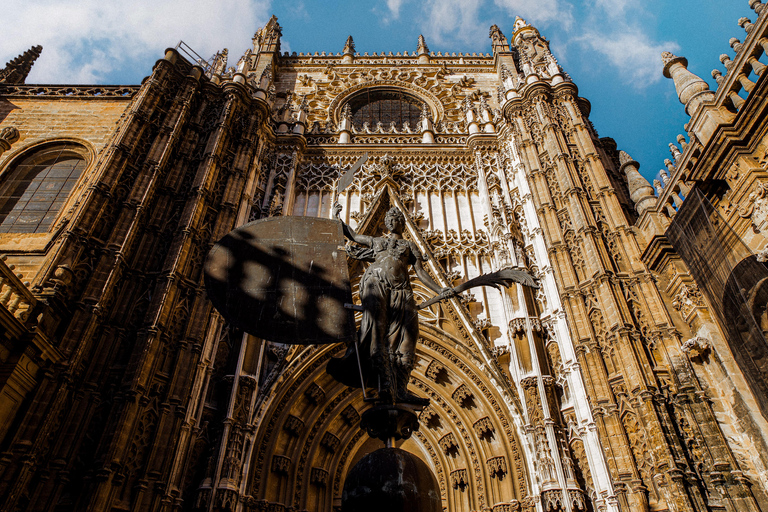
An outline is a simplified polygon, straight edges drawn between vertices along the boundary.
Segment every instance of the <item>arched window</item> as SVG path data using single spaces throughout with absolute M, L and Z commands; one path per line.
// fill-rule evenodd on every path
M 399 130 L 407 120 L 411 129 L 416 129 L 419 123 L 423 102 L 415 97 L 399 91 L 381 90 L 366 90 L 350 99 L 348 103 L 352 112 L 352 122 L 357 129 L 361 129 L 364 123 L 374 130 L 379 122 L 388 129 L 393 121 Z
M 0 185 L 0 233 L 41 233 L 49 230 L 86 165 L 85 148 L 75 144 L 59 144 L 37 150 L 11 167 Z

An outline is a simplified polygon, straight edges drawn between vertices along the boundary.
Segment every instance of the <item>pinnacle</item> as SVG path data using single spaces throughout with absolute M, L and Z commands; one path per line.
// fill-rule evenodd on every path
M 662 60 L 664 65 L 668 64 L 668 63 L 674 59 L 679 58 L 672 53 L 668 51 L 663 51 L 661 54 Z
M 419 55 L 425 54 L 429 54 L 429 49 L 423 35 L 419 35 L 417 47 L 417 51 Z
M 619 152 L 619 159 L 620 163 L 622 166 L 630 162 L 633 162 L 634 160 L 628 153 L 623 150 Z
M 431 113 L 429 108 L 426 102 L 422 104 L 422 108 L 420 116 L 421 121 L 422 120 L 427 119 L 431 120 Z
M 639 172 L 639 164 L 629 154 L 624 151 L 619 151 L 619 158 L 621 166 L 620 172 L 625 174 L 630 197 L 635 204 L 635 209 L 640 215 L 655 203 L 653 189 L 648 181 Z
M 515 16 L 515 21 L 514 25 L 515 29 L 515 33 L 519 29 L 530 26 L 527 21 L 526 21 L 522 18 L 519 16 Z
M 687 69 L 688 62 L 685 57 L 677 56 L 670 52 L 665 51 L 661 53 L 663 68 L 663 75 L 668 78 L 671 78 L 669 71 L 671 65 L 677 62 L 681 63 L 683 67 Z
M 353 39 L 354 38 L 350 35 L 347 39 L 344 46 L 343 53 L 344 54 L 354 54 L 355 52 L 355 45 Z
M 0 70 L 0 83 L 15 84 L 23 84 L 31 69 L 33 64 L 40 55 L 43 49 L 40 44 L 31 48 L 7 63 L 4 69 Z

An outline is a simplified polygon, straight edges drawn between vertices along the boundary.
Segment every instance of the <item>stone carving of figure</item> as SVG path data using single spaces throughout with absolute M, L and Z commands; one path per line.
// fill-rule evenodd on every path
M 380 401 L 422 404 L 429 401 L 406 392 L 410 374 L 415 364 L 415 350 L 419 332 L 417 311 L 409 276 L 409 267 L 413 267 L 418 278 L 429 288 L 437 293 L 451 293 L 451 287 L 440 288 L 424 269 L 422 263 L 424 258 L 415 243 L 403 239 L 402 234 L 405 227 L 405 218 L 398 208 L 393 207 L 385 215 L 385 225 L 389 232 L 389 236 L 379 237 L 360 235 L 342 221 L 344 236 L 359 245 L 350 247 L 349 253 L 353 258 L 370 262 L 360 282 L 360 297 L 363 309 L 359 335 L 359 352 L 364 368 L 371 367 L 368 373 L 378 379 L 370 383 L 378 387 Z M 341 366 L 341 361 L 354 357 L 351 346 L 344 359 L 334 361 L 340 365 L 329 364 L 328 371 L 341 382 L 349 382 L 349 376 L 338 378 L 340 372 L 350 372 L 349 365 Z M 334 205 L 334 216 L 340 219 L 341 204 Z
M 515 238 L 513 241 L 515 253 L 516 258 L 518 267 L 523 267 L 527 268 L 528 266 L 527 259 L 523 245 L 519 239 Z

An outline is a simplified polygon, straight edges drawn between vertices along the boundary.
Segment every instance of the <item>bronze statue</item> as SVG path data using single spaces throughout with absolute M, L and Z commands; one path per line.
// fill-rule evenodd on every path
M 338 217 L 342 206 L 335 204 L 333 212 L 334 219 L 278 216 L 259 220 L 240 226 L 221 239 L 209 253 L 205 265 L 207 293 L 214 305 L 230 323 L 255 336 L 285 344 L 319 344 L 348 343 L 345 357 L 330 360 L 326 371 L 338 381 L 352 387 L 377 388 L 382 418 L 373 414 L 371 423 L 374 427 L 390 416 L 386 405 L 408 404 L 423 407 L 429 400 L 408 393 L 407 385 L 415 363 L 415 351 L 419 333 L 418 310 L 447 299 L 475 286 L 510 286 L 512 281 L 538 289 L 534 278 L 522 269 L 504 269 L 474 277 L 454 287 L 440 287 L 423 268 L 424 257 L 416 244 L 403 238 L 405 219 L 399 208 L 391 208 L 384 218 L 389 235 L 381 237 L 359 235 Z M 362 305 L 353 306 L 346 258 L 339 258 L 339 246 L 345 237 L 355 243 L 347 248 L 348 256 L 371 263 L 360 280 L 359 295 Z M 412 266 L 419 279 L 437 295 L 416 305 L 408 271 Z M 364 154 L 339 180 L 339 192 L 354 180 L 354 172 L 367 159 Z M 351 309 L 362 311 L 362 322 L 357 334 Z
M 419 427 L 416 412 L 430 401 L 409 393 L 406 388 L 415 363 L 415 351 L 419 334 L 418 311 L 476 286 L 509 286 L 514 282 L 538 289 L 534 278 L 521 268 L 507 268 L 477 276 L 453 287 L 439 287 L 422 266 L 425 258 L 415 243 L 404 239 L 405 217 L 398 208 L 391 208 L 384 218 L 389 235 L 380 237 L 360 235 L 340 219 L 341 206 L 337 203 L 332 211 L 335 219 L 283 216 L 260 219 L 236 228 L 216 243 L 206 259 L 205 278 L 208 297 L 229 323 L 255 336 L 286 344 L 324 344 L 347 343 L 345 356 L 329 360 L 326 370 L 336 380 L 351 387 L 364 387 L 363 396 L 367 401 L 366 388 L 378 388 L 376 404 L 361 414 L 361 426 L 372 437 L 384 440 L 390 447 L 395 439 L 407 439 Z M 370 263 L 360 280 L 359 295 L 362 305 L 353 306 L 347 261 L 339 247 L 345 237 L 355 243 L 347 247 L 348 256 Z M 409 275 L 411 266 L 419 279 L 437 295 L 416 305 Z M 340 194 L 354 179 L 354 172 L 367 160 L 364 154 L 339 180 L 337 190 Z M 360 328 L 356 334 L 353 309 L 363 312 Z
M 349 254 L 356 259 L 371 262 L 360 281 L 359 292 L 363 313 L 359 334 L 359 348 L 361 358 L 372 371 L 379 381 L 372 383 L 379 388 L 379 401 L 424 404 L 425 400 L 407 392 L 407 384 L 415 363 L 415 350 L 419 332 L 418 315 L 409 277 L 409 267 L 412 266 L 417 276 L 428 288 L 446 298 L 452 296 L 452 287 L 441 288 L 424 269 L 422 263 L 424 258 L 415 243 L 403 239 L 402 234 L 405 227 L 404 215 L 394 206 L 385 215 L 385 225 L 389 231 L 388 237 L 374 237 L 358 234 L 340 219 L 341 204 L 334 205 L 334 216 L 341 221 L 345 237 L 359 245 L 350 247 Z M 332 364 L 329 371 L 335 374 Z

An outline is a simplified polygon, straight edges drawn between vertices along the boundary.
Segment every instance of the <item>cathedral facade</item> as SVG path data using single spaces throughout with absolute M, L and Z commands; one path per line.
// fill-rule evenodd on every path
M 686 59 L 665 53 L 659 68 L 671 79 L 691 120 L 671 150 L 666 172 L 652 185 L 638 172 L 639 164 L 591 125 L 588 102 L 550 51 L 547 39 L 521 18 L 505 31 L 490 27 L 491 54 L 433 53 L 420 36 L 414 50 L 360 56 L 350 36 L 340 53 L 288 54 L 280 50 L 281 28 L 274 17 L 254 35 L 252 48 L 228 68 L 226 49 L 207 62 L 180 47 L 169 49 L 139 86 L 51 86 L 24 83 L 40 48 L 33 48 L 0 70 L 0 490 L 0 509 L 10 511 L 339 511 L 345 477 L 358 460 L 382 445 L 359 428 L 365 397 L 326 374 L 327 361 L 345 352 L 345 345 L 284 345 L 256 338 L 228 324 L 207 299 L 202 266 L 212 245 L 237 226 L 272 216 L 331 217 L 334 203 L 343 205 L 342 218 L 360 234 L 381 235 L 387 210 L 396 207 L 405 215 L 404 236 L 425 255 L 424 270 L 443 288 L 503 268 L 526 269 L 541 287 L 477 288 L 420 311 L 420 336 L 409 391 L 431 402 L 419 415 L 420 429 L 398 446 L 424 460 L 438 482 L 445 511 L 768 511 L 768 287 L 764 232 L 768 237 L 768 87 L 763 76 L 768 48 L 768 11 L 759 0 L 750 0 L 756 19 L 741 18 L 744 37 L 730 40 L 735 56 L 724 55 L 716 92 L 686 69 Z M 338 193 L 338 178 L 364 154 L 368 158 L 349 187 Z M 351 286 L 356 295 L 364 266 L 350 259 Z M 414 280 L 417 303 L 434 293 Z

